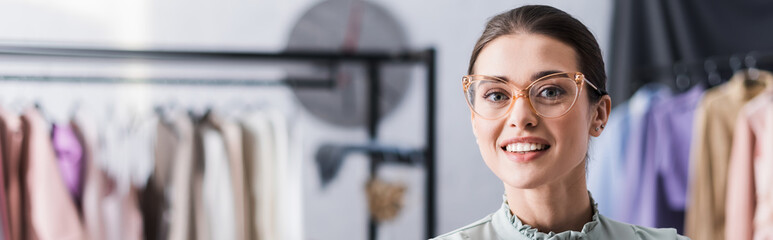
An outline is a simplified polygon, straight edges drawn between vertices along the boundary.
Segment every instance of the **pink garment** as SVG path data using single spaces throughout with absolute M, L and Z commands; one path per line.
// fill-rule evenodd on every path
M 25 137 L 23 123 L 19 115 L 0 108 L 0 145 L 2 145 L 2 163 L 4 166 L 4 178 L 5 182 L 4 189 L 6 194 L 8 219 L 7 220 L 8 228 L 4 228 L 5 233 L 10 234 L 5 239 L 10 240 L 29 239 L 24 234 L 28 220 L 27 216 L 24 212 L 27 208 L 25 181 L 23 172 L 27 163 L 22 159 L 23 143 Z
M 773 92 L 769 91 L 760 95 L 745 105 L 738 117 L 733 140 L 728 177 L 726 215 L 726 239 L 773 239 L 773 146 L 773 96 Z
M 106 177 L 97 164 L 95 157 L 97 154 L 97 136 L 95 126 L 80 116 L 76 116 L 74 120 L 73 127 L 83 145 L 84 154 L 83 157 L 84 174 L 83 179 L 84 179 L 82 200 L 82 217 L 84 221 L 84 225 L 89 239 L 94 240 L 107 239 L 104 230 L 104 218 L 101 206 L 104 199 L 107 194 L 105 188 Z
M 29 215 L 32 233 L 36 239 L 44 240 L 53 239 L 67 239 L 80 240 L 85 238 L 84 231 L 78 211 L 64 183 L 56 162 L 56 157 L 49 136 L 48 125 L 38 112 L 33 109 L 28 109 L 21 119 L 25 122 L 26 134 L 24 154 L 28 163 L 26 173 L 26 188 L 29 194 Z
M 58 165 L 62 175 L 65 184 L 68 190 L 77 203 L 80 203 L 82 191 L 82 187 L 83 151 L 82 146 L 71 125 L 67 124 L 61 124 L 59 125 L 54 125 L 52 132 L 52 144 L 56 153 Z
M 23 135 L 22 131 L 21 120 L 18 115 L 13 114 L 5 109 L 0 108 L 0 163 L 2 174 L 0 178 L 0 182 L 2 189 L 0 193 L 0 211 L 2 222 L 2 233 L 3 239 L 10 240 L 21 239 L 20 233 L 21 215 L 22 206 L 20 204 L 21 199 L 20 192 L 19 165 L 22 139 Z

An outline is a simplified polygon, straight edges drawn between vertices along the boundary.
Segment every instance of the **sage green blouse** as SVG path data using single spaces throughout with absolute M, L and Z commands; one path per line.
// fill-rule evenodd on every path
M 592 220 L 584 225 L 580 232 L 574 231 L 566 231 L 558 233 L 551 232 L 547 233 L 540 232 L 536 229 L 522 223 L 518 217 L 511 214 L 506 198 L 503 197 L 504 200 L 501 208 L 497 211 L 474 223 L 435 238 L 437 240 L 530 240 L 528 239 L 538 240 L 601 239 L 599 240 L 615 239 L 690 239 L 677 234 L 676 230 L 672 228 L 664 229 L 658 229 L 639 226 L 623 223 L 609 219 L 598 213 L 597 205 L 591 196 L 590 200 L 593 207 L 593 213 Z

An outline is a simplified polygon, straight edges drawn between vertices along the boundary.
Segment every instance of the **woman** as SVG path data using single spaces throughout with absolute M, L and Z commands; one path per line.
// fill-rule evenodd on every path
M 600 215 L 586 185 L 587 150 L 591 136 L 596 137 L 602 133 L 610 112 L 611 100 L 605 90 L 606 78 L 602 56 L 595 38 L 583 24 L 563 11 L 547 6 L 524 6 L 492 17 L 474 48 L 468 70 L 468 75 L 463 77 L 463 87 L 472 115 L 471 120 L 479 149 L 486 164 L 505 185 L 504 202 L 500 210 L 472 224 L 441 236 L 436 239 L 683 239 L 674 229 L 654 229 L 617 222 Z

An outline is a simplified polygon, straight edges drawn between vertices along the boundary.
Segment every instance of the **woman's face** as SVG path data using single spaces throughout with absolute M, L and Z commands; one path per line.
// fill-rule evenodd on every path
M 589 106 L 587 92 L 593 88 L 584 86 L 574 106 L 563 116 L 556 118 L 542 118 L 531 110 L 528 99 L 521 97 L 516 99 L 510 113 L 498 119 L 489 120 L 473 115 L 472 124 L 481 154 L 486 164 L 503 182 L 511 187 L 525 189 L 534 188 L 572 176 L 584 177 L 584 161 L 590 135 L 598 136 L 600 132 L 594 129 L 606 121 L 606 116 L 599 120 L 599 115 L 607 114 Z M 488 43 L 479 54 L 474 67 L 474 74 L 502 77 L 513 83 L 520 89 L 524 89 L 533 81 L 540 77 L 540 73 L 551 71 L 566 72 L 579 72 L 576 52 L 568 45 L 545 35 L 518 33 L 499 37 Z M 507 151 L 507 145 L 533 144 L 542 144 L 545 148 L 541 150 L 514 152 Z

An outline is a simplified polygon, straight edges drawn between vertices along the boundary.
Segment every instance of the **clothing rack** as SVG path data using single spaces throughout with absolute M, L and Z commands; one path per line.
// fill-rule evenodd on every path
M 661 82 L 671 86 L 679 90 L 685 90 L 691 86 L 699 83 L 703 83 L 710 87 L 718 85 L 722 83 L 736 72 L 743 69 L 764 69 L 773 70 L 773 52 L 752 51 L 747 53 L 739 53 L 728 55 L 720 55 L 712 56 L 701 59 L 682 60 L 667 64 L 637 68 L 639 69 L 632 75 L 637 77 L 631 79 L 639 84 L 633 84 L 633 88 L 637 88 L 649 82 Z
M 271 62 L 309 63 L 330 62 L 334 63 L 349 62 L 363 63 L 368 77 L 369 106 L 367 129 L 370 142 L 374 142 L 378 139 L 379 88 L 380 76 L 379 72 L 381 63 L 405 63 L 422 65 L 426 70 L 426 97 L 425 130 L 424 134 L 426 145 L 424 149 L 425 187 L 426 191 L 425 206 L 425 238 L 434 237 L 436 222 L 435 199 L 436 195 L 435 174 L 435 114 L 436 50 L 431 48 L 421 51 L 379 52 L 303 52 L 297 51 L 285 52 L 197 51 L 163 50 L 141 50 L 119 49 L 41 47 L 15 46 L 0 46 L 0 56 L 64 57 L 69 58 L 112 59 L 170 60 L 273 61 Z M 334 88 L 335 81 L 329 77 L 322 80 L 289 78 L 278 80 L 252 79 L 196 79 L 174 78 L 137 78 L 121 76 L 101 77 L 87 76 L 7 75 L 0 72 L 0 81 L 92 83 L 172 85 L 242 86 L 258 87 L 275 86 L 322 88 Z M 379 155 L 371 154 L 370 174 L 374 175 L 380 161 Z M 369 238 L 375 240 L 376 228 L 373 219 L 369 217 Z

